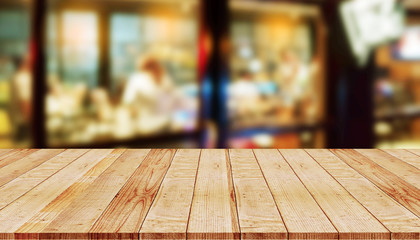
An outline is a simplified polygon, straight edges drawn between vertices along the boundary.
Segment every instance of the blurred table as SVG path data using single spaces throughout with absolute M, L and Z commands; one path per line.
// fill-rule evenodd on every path
M 361 149 L 357 150 L 295 149 L 280 150 L 274 149 L 202 149 L 0 149 L 0 239 L 339 239 L 420 239 L 420 150 L 393 150 Z

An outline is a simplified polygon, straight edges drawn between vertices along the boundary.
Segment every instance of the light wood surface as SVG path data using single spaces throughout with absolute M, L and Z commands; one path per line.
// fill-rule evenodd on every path
M 187 230 L 187 238 L 192 239 L 240 239 L 238 218 L 235 200 L 235 195 L 231 176 L 230 163 L 229 165 L 227 150 L 217 149 L 204 149 L 201 154 L 197 177 L 191 208 L 189 223 Z
M 0 154 L 0 168 L 1 168 L 7 165 L 24 157 L 28 155 L 37 151 L 39 150 L 37 149 L 12 149 L 14 150 L 2 152 L 4 153 L 2 154 Z
M 193 195 L 200 154 L 201 150 L 197 149 L 178 150 L 175 156 L 158 193 L 140 230 L 140 239 L 186 239 L 186 233 L 191 202 Z
M 420 170 L 413 166 L 387 153 L 377 149 L 357 149 L 357 151 L 364 155 L 377 164 L 382 167 L 392 172 L 396 175 L 403 179 L 403 180 L 420 189 Z
M 40 237 L 44 239 L 52 239 L 56 238 L 71 239 L 88 239 L 90 230 L 101 215 L 120 190 L 142 162 L 145 157 L 149 152 L 149 150 L 128 150 L 121 156 L 108 168 L 79 196 L 62 212 L 40 233 Z
M 392 239 L 420 239 L 420 219 L 415 215 L 384 192 L 374 184 L 350 167 L 331 152 L 324 149 L 308 149 L 307 152 L 333 177 L 356 199 L 383 224 L 392 234 Z
M 90 149 L 0 149 L 0 239 L 224 239 L 392 239 L 405 240 L 420 239 L 420 229 L 419 150 L 336 149 L 286 149 L 229 149 L 183 149 Z
M 230 150 L 230 157 L 232 169 L 233 180 L 235 189 L 241 236 L 242 239 L 287 239 L 287 232 L 274 200 L 267 186 L 264 178 L 256 160 L 252 150 L 233 150 Z
M 360 173 L 369 180 L 397 201 L 415 214 L 420 218 L 420 190 L 409 183 L 408 183 L 390 171 L 380 166 L 373 161 L 356 151 L 351 149 L 337 149 L 331 151 L 333 152 L 350 166 Z
M 86 154 L 74 161 L 65 168 L 50 177 L 40 184 L 33 188 L 33 189 L 11 203 L 0 211 L 0 233 L 3 233 L 10 238 L 16 230 L 37 213 L 43 209 L 46 205 L 57 197 L 69 187 L 81 176 L 99 161 L 108 154 L 112 150 L 91 150 Z M 55 153 L 56 151 L 50 150 Z
M 5 155 L 7 153 L 11 151 L 18 150 L 20 149 L 0 149 L 0 156 Z
M 14 179 L 8 183 L 0 187 L 0 209 L 4 208 L 7 205 L 12 202 L 20 196 L 27 192 L 55 173 L 69 164 L 86 152 L 88 150 L 78 149 L 70 149 L 72 150 L 67 150 L 54 157 L 48 161 Z
M 64 151 L 64 149 L 42 149 L 15 161 L 12 162 L 4 167 L 0 168 L 0 186 L 1 186 L 30 170 L 36 167 L 60 153 Z
M 338 233 L 336 229 L 303 184 L 290 167 L 278 150 L 272 149 L 268 150 L 253 150 L 270 189 L 288 230 L 289 239 L 338 239 Z
M 281 153 L 311 194 L 339 232 L 339 239 L 389 239 L 390 232 L 355 199 L 327 172 L 303 150 L 293 149 L 286 150 L 280 150 Z
M 406 162 L 420 169 L 420 155 L 419 157 L 420 151 L 417 149 L 411 149 L 407 150 L 401 149 L 395 149 L 391 150 L 383 150 L 390 154 L 397 157 Z
M 49 224 L 62 212 L 80 195 L 120 156 L 125 150 L 116 149 L 104 158 L 93 167 L 61 194 L 35 215 L 23 225 L 16 231 L 20 235 L 24 235 L 30 233 L 39 233 L 43 231 L 46 227 Z
M 147 156 L 114 198 L 92 227 L 90 231 L 92 238 L 108 239 L 114 237 L 108 233 L 120 233 L 128 236 L 133 233 L 138 233 L 145 217 L 159 188 L 162 181 L 170 165 L 175 153 L 175 149 L 162 150 L 157 150 L 153 149 Z

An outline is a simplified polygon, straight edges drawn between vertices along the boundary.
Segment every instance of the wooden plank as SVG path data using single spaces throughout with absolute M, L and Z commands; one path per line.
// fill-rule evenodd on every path
M 0 235 L 0 239 L 10 239 L 14 238 L 14 232 L 63 192 L 98 162 L 111 152 L 113 150 L 107 150 L 91 150 L 70 164 L 66 167 L 43 182 L 21 197 L 16 200 L 0 211 Z
M 420 170 L 413 166 L 395 157 L 380 150 L 376 149 L 355 149 L 355 150 L 368 158 L 380 166 L 390 171 L 412 185 L 420 189 Z
M 420 169 L 420 151 L 417 149 L 406 149 L 408 150 L 402 149 L 385 149 L 387 150 L 382 150 L 414 166 L 419 169 Z
M 191 209 L 190 217 L 187 232 L 187 239 L 240 239 L 239 225 L 236 207 L 234 190 L 232 182 L 230 166 L 228 162 L 226 150 L 218 149 L 207 149 L 202 150 L 193 199 Z
M 400 178 L 387 169 L 381 167 L 371 160 L 354 150 L 350 149 L 332 149 L 331 151 L 359 173 L 368 179 L 382 190 L 419 217 L 420 217 L 420 190 Z
M 42 149 L 9 164 L 0 169 L 0 187 L 7 183 L 19 176 L 32 169 L 36 167 L 60 153 L 64 151 L 64 149 Z
M 89 232 L 92 239 L 107 239 L 116 238 L 116 236 L 129 236 L 133 233 L 138 233 L 158 190 L 176 152 L 176 149 L 153 149 L 128 181 L 98 219 Z M 138 234 L 133 238 L 138 239 Z
M 339 232 L 339 239 L 389 239 L 390 235 L 389 231 L 355 199 L 327 172 L 302 149 L 281 149 L 280 152 L 309 191 L 322 209 Z
M 140 239 L 145 239 L 149 240 L 156 239 L 186 239 L 186 235 L 189 213 L 191 205 L 199 159 L 201 150 L 197 149 L 187 149 L 185 150 L 178 150 L 164 179 L 153 203 L 146 217 L 140 230 Z
M 274 199 L 281 214 L 288 231 L 289 239 L 338 239 L 338 232 L 299 179 L 278 151 L 274 149 L 255 149 L 254 152 L 267 183 L 274 197 Z
M 6 161 L 9 157 L 20 152 L 26 150 L 24 149 L 0 149 L 0 168 L 8 164 Z M 1 151 L 2 150 L 4 151 Z
M 88 187 L 118 158 L 126 151 L 123 149 L 115 149 L 92 168 L 67 189 L 44 208 L 30 219 L 23 225 L 17 230 L 15 235 L 22 236 L 33 235 L 33 233 L 38 233 L 43 231 L 46 227 L 49 224 L 62 212 L 80 195 L 85 192 Z M 36 235 L 35 239 L 38 239 L 38 236 Z
M 14 149 L 10 151 L 5 152 L 7 153 L 0 156 L 0 168 L 1 168 L 24 157 L 28 155 L 37 151 L 39 150 L 37 149 Z
M 19 197 L 33 188 L 52 175 L 79 157 L 83 154 L 87 152 L 87 150 L 81 149 L 70 149 L 61 153 L 47 161 L 43 163 L 37 167 L 16 178 L 8 183 L 0 187 L 0 209 L 4 208 L 4 207 L 12 202 Z
M 88 239 L 89 235 L 88 232 L 109 204 L 142 162 L 143 160 L 150 151 L 149 149 L 140 150 L 130 149 L 125 152 L 92 183 L 83 193 L 76 198 L 49 224 L 39 234 L 40 239 Z
M 252 150 L 250 149 L 230 149 L 230 158 L 232 169 L 232 173 L 238 211 L 241 239 L 287 239 L 287 231 L 270 191 L 266 183 Z
M 0 156 L 4 155 L 9 152 L 15 149 L 0 149 Z
M 420 239 L 420 219 L 381 190 L 372 183 L 342 161 L 336 156 L 328 150 L 324 149 L 308 149 L 307 152 L 326 170 L 351 194 L 375 216 L 385 227 L 391 231 L 391 239 L 397 239 L 401 240 L 406 239 Z

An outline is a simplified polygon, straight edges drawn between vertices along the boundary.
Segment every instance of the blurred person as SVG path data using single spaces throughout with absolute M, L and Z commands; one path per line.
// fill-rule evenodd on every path
M 315 99 L 310 85 L 312 76 L 316 70 L 316 67 L 309 64 L 305 64 L 299 55 L 294 50 L 286 49 L 281 52 L 280 57 L 281 61 L 279 69 L 279 75 L 280 82 L 279 84 L 280 94 L 283 100 L 283 109 L 280 117 L 287 122 L 291 122 L 298 116 L 309 117 L 313 117 L 314 113 Z
M 394 104 L 392 103 L 395 91 L 394 87 L 386 69 L 383 69 L 378 75 L 378 77 L 375 83 L 375 100 L 378 108 L 381 108 L 386 107 Z
M 32 113 L 32 80 L 30 60 L 29 55 L 28 55 L 23 58 L 16 58 L 14 62 L 17 70 L 13 76 L 11 85 L 12 99 L 11 117 L 15 127 L 15 139 L 18 141 L 23 141 L 29 134 L 30 128 L 29 124 L 31 119 Z
M 78 124 L 83 117 L 83 104 L 86 98 L 87 92 L 87 85 L 84 83 L 78 83 L 74 88 L 66 88 L 61 79 L 55 74 L 48 75 L 48 90 L 45 101 L 47 117 L 46 125 L 49 136 L 69 139 L 78 131 L 73 131 L 81 126 Z
M 258 87 L 254 81 L 252 73 L 246 70 L 242 70 L 239 74 L 239 79 L 230 85 L 229 89 L 230 103 L 232 105 L 230 109 L 236 109 L 236 113 L 237 117 L 247 117 L 259 114 L 258 113 L 261 95 L 259 91 Z
M 146 134 L 157 132 L 166 129 L 170 123 L 170 115 L 174 107 L 174 97 L 175 93 L 173 84 L 171 79 L 162 65 L 154 56 L 146 56 L 138 61 L 138 69 L 129 78 L 123 91 L 122 102 L 125 105 L 130 106 L 134 113 L 134 116 L 137 120 L 137 128 L 138 132 Z
M 90 95 L 91 99 L 91 100 L 96 109 L 97 118 L 101 123 L 105 122 L 109 122 L 113 120 L 113 106 L 112 106 L 110 98 L 106 89 L 102 88 L 97 88 L 93 90 L 92 91 Z
M 280 85 L 287 104 L 291 104 L 298 99 L 302 95 L 305 86 L 308 81 L 309 76 L 309 72 L 308 68 L 302 61 L 296 52 L 289 49 L 285 49 L 281 54 L 280 75 L 281 81 Z
M 46 98 L 47 113 L 52 116 L 67 117 L 75 116 L 77 114 L 83 109 L 83 103 L 87 95 L 87 85 L 84 83 L 77 83 L 74 87 L 70 89 L 66 89 L 59 77 L 55 75 L 48 76 L 48 92 Z

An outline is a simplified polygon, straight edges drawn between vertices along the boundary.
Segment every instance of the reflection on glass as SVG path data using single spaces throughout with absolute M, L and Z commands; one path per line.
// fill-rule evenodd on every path
M 232 0 L 231 5 L 233 19 L 230 29 L 232 48 L 230 63 L 231 81 L 229 88 L 229 109 L 231 128 L 235 131 L 241 131 L 245 129 L 263 127 L 279 128 L 286 127 L 298 127 L 309 124 L 316 124 L 323 119 L 322 106 L 323 84 L 321 74 L 322 52 L 321 47 L 323 43 L 318 41 L 320 23 L 317 13 L 317 9 L 299 4 L 286 4 L 282 3 Z M 247 142 L 253 142 L 253 146 L 264 146 L 268 144 L 254 144 L 262 139 L 266 142 L 274 142 L 270 146 L 276 146 L 275 142 L 281 142 L 283 137 L 287 139 L 298 139 L 288 142 L 296 142 L 295 147 L 302 146 L 302 137 L 297 134 L 280 135 L 276 138 L 274 133 L 263 134 L 251 133 L 244 137 L 231 141 L 231 145 L 241 146 L 241 139 Z M 272 136 L 271 140 L 266 140 L 268 136 Z
M 161 11 L 150 1 L 140 1 L 132 4 L 133 8 L 144 6 L 138 11 L 126 12 L 127 6 L 120 8 L 118 3 L 108 7 L 101 2 L 101 10 L 74 10 L 66 8 L 50 12 L 49 28 L 48 78 L 47 115 L 48 141 L 50 145 L 83 144 L 129 139 L 137 137 L 194 131 L 196 127 L 199 103 L 196 70 L 197 21 L 194 9 L 197 3 L 191 1 L 186 1 L 192 4 L 187 7 L 176 1 L 168 1 L 166 7 L 169 11 Z
M 98 52 L 98 18 L 96 14 L 91 12 L 81 12 L 65 11 L 62 15 L 62 33 L 63 45 L 61 51 L 62 56 L 63 80 L 72 84 L 81 82 L 91 88 L 97 86 Z
M 0 148 L 24 147 L 28 147 L 30 143 L 30 127 L 32 106 L 31 103 L 32 80 L 31 71 L 31 65 L 29 53 L 30 19 L 30 5 L 22 3 L 11 3 L 5 1 L 0 3 Z

